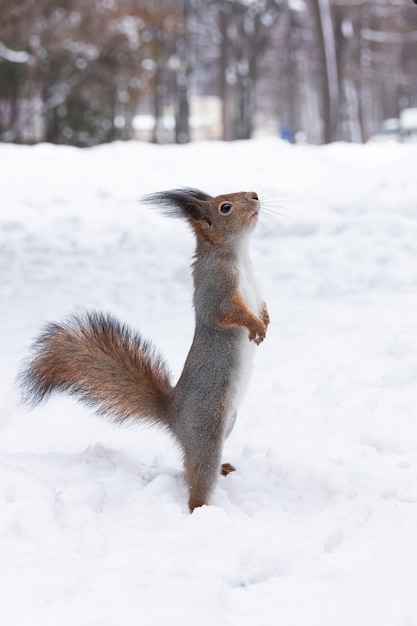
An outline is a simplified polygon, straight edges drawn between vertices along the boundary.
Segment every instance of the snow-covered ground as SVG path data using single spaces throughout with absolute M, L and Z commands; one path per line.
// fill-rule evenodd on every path
M 119 143 L 84 151 L 66 147 L 0 145 L 0 616 L 4 626 L 275 626 L 417 626 L 417 176 L 417 146 L 383 145 L 291 146 L 273 139 L 231 144 L 211 143 L 174 147 Z M 267 339 L 256 351 L 256 366 L 234 430 L 225 447 L 224 460 L 233 463 L 239 471 L 219 480 L 211 505 L 189 514 L 180 456 L 165 433 L 139 426 L 123 428 L 103 421 L 73 400 L 59 396 L 31 412 L 21 406 L 14 381 L 19 365 L 42 324 L 86 308 L 110 311 L 154 341 L 178 377 L 193 334 L 190 271 L 193 241 L 187 227 L 140 204 L 141 195 L 178 186 L 194 186 L 212 194 L 255 189 L 265 201 L 266 213 L 252 239 L 252 255 L 272 320 Z

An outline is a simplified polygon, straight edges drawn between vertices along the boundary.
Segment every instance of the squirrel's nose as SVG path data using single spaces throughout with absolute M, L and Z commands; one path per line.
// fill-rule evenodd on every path
M 259 200 L 258 195 L 256 192 L 251 192 L 248 194 L 251 199 L 255 200 Z

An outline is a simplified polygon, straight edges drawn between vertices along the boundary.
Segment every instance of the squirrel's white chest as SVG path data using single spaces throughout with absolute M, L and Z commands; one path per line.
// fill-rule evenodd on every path
M 262 305 L 262 301 L 255 279 L 252 264 L 249 258 L 246 254 L 243 253 L 239 261 L 238 270 L 238 290 L 247 306 L 258 316 Z
M 255 343 L 250 341 L 246 329 L 242 331 L 242 337 L 239 351 L 238 368 L 235 374 L 231 391 L 231 402 L 228 423 L 226 427 L 226 437 L 232 431 L 237 409 L 244 393 L 248 385 L 252 369 L 254 352 L 256 346 Z M 245 255 L 241 257 L 238 267 L 238 291 L 247 306 L 258 316 L 262 305 L 262 300 L 257 287 L 253 271 L 252 265 L 248 256 Z

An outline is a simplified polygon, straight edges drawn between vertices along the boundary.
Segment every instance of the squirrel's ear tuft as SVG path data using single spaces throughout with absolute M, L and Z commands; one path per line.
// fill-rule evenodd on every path
M 148 195 L 142 198 L 142 202 L 160 208 L 166 214 L 175 217 L 184 217 L 194 221 L 200 221 L 205 219 L 205 212 L 203 209 L 202 203 L 212 199 L 209 195 L 199 190 L 190 188 L 184 188 L 182 189 L 176 189 L 163 192 L 159 192 Z
M 189 201 L 184 208 L 184 213 L 191 223 L 196 222 L 200 224 L 205 230 L 210 230 L 212 226 L 213 221 L 210 213 L 204 203 L 193 201 L 195 202 Z

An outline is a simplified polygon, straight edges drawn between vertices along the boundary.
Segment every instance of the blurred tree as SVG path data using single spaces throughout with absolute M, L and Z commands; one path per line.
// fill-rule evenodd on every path
M 249 2 L 245 0 L 216 0 L 214 4 L 219 11 L 218 24 L 220 34 L 220 95 L 223 105 L 223 138 L 227 140 L 234 139 L 246 139 L 251 137 L 254 129 L 256 109 L 256 91 L 258 86 L 260 65 L 263 56 L 266 52 L 272 36 L 272 28 L 280 13 L 287 7 L 287 3 L 282 0 L 260 0 Z
M 329 0 L 311 0 L 310 5 L 310 9 L 312 13 L 314 29 L 317 36 L 316 41 L 318 52 L 320 67 L 320 74 L 319 89 L 321 93 L 323 129 L 323 138 L 325 143 L 332 141 L 336 136 L 340 96 L 339 95 L 339 86 L 338 69 L 336 57 L 336 44 L 334 33 L 333 17 Z
M 18 3 L 12 0 L 3 0 L 1 11 L 0 41 L 9 54 L 0 54 L 0 125 L 7 128 L 6 140 L 26 142 L 42 140 L 83 146 L 131 136 L 131 122 L 140 96 L 150 90 L 150 82 L 153 75 L 145 62 L 150 53 L 140 38 L 146 24 L 151 21 L 152 14 L 132 0 L 99 0 L 89 3 L 78 0 L 59 2 L 52 0 L 28 0 Z M 21 63 L 14 60 L 12 52 L 16 54 L 27 54 L 26 60 Z
M 176 106 L 175 122 L 176 136 L 175 134 L 176 143 L 182 144 L 188 142 L 190 138 L 189 119 L 190 112 L 189 99 L 189 91 L 191 71 L 192 71 L 189 59 L 191 52 L 188 40 L 188 10 L 189 12 L 188 0 L 181 0 L 180 8 L 178 29 L 176 34 L 175 59 L 175 82 L 176 92 L 175 96 Z
M 132 121 L 139 108 L 151 113 L 154 120 L 153 140 L 183 143 L 190 139 L 190 98 L 197 96 L 218 96 L 222 104 L 223 139 L 243 139 L 252 136 L 260 120 L 289 138 L 298 133 L 311 142 L 326 142 L 341 139 L 359 141 L 368 138 L 384 118 L 397 115 L 403 106 L 417 106 L 417 9 L 405 0 L 192 0 L 83 0 L 0 0 L 0 140 L 30 143 L 44 140 L 85 146 L 134 136 Z
M 371 2 L 360 2 L 356 0 L 333 0 L 333 10 L 339 82 L 340 102 L 337 126 L 333 138 L 358 141 L 366 139 L 377 130 L 382 120 L 391 117 L 398 117 L 400 109 L 406 106 L 417 106 L 417 10 L 404 0 Z

